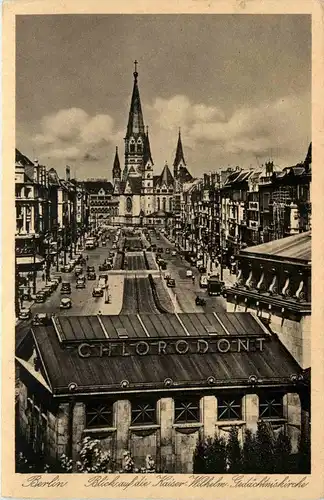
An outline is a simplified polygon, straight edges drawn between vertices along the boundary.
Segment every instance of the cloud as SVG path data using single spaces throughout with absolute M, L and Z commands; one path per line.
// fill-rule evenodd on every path
M 89 146 L 95 148 L 99 151 L 103 152 L 103 144 L 115 143 L 120 140 L 121 132 L 114 130 L 114 120 L 110 115 L 98 114 L 94 116 L 90 116 L 87 112 L 79 108 L 71 108 L 69 109 L 62 109 L 57 112 L 43 117 L 40 123 L 40 130 L 33 138 L 34 143 L 38 145 L 40 149 L 45 148 L 45 155 L 49 158 L 72 160 L 70 159 L 89 161 L 95 161 L 99 159 L 97 154 L 93 154 L 89 152 Z

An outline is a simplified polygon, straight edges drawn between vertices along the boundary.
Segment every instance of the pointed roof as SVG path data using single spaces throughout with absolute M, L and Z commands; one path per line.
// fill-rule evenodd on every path
M 121 170 L 120 163 L 118 153 L 118 148 L 116 145 L 116 151 L 113 166 L 113 172 L 117 172 L 117 170 L 120 174 Z
M 137 80 L 138 82 L 137 62 L 135 60 L 135 70 L 133 74 L 134 78 L 133 92 L 132 95 L 129 116 L 128 124 L 127 129 L 127 136 L 134 134 L 145 134 L 144 125 L 143 115 L 142 113 L 140 97 L 138 85 Z
M 184 157 L 182 144 L 181 137 L 181 132 L 179 128 L 179 131 L 177 147 L 176 153 L 174 161 L 173 166 L 178 166 L 181 161 L 182 161 L 184 165 L 186 165 Z
M 162 172 L 157 182 L 157 185 L 161 185 L 165 184 L 168 186 L 173 186 L 174 182 L 174 179 L 167 164 L 168 163 L 166 163 Z
M 153 166 L 153 161 L 151 153 L 149 137 L 148 132 L 148 128 L 147 126 L 146 134 L 144 137 L 143 157 L 143 162 L 145 166 L 149 160 Z
M 308 151 L 306 157 L 304 161 L 305 166 L 308 166 L 312 164 L 312 143 L 310 143 L 309 146 Z

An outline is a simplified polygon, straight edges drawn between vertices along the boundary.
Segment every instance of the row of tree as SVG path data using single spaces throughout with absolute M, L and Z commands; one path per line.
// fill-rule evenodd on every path
M 231 426 L 227 440 L 221 436 L 217 436 L 213 439 L 198 442 L 194 454 L 193 461 L 194 473 L 206 474 L 223 473 L 243 473 L 250 474 L 261 473 L 265 474 L 302 473 L 310 473 L 310 442 L 300 440 L 298 454 L 292 454 L 291 441 L 287 434 L 281 431 L 275 437 L 265 422 L 259 421 L 256 433 L 252 433 L 249 429 L 245 429 L 243 444 L 240 443 L 237 426 Z

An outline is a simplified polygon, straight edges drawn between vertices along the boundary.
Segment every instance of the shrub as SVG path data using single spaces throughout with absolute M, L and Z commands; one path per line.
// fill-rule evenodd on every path
M 243 444 L 242 457 L 242 472 L 249 474 L 256 473 L 257 469 L 257 459 L 258 455 L 256 438 L 250 429 L 246 429 L 245 431 Z
M 290 468 L 291 468 L 290 458 L 291 454 L 291 442 L 288 436 L 283 432 L 281 430 L 276 439 L 274 447 L 274 461 L 275 459 L 274 468 L 275 472 L 280 473 L 287 473 L 291 472 Z
M 208 474 L 226 472 L 226 443 L 223 437 L 216 436 L 215 439 L 209 439 L 203 443 L 198 443 L 194 453 L 194 463 L 193 468 L 195 473 L 204 473 Z
M 264 473 L 270 473 L 274 472 L 275 457 L 274 448 L 274 438 L 271 433 L 268 425 L 263 421 L 259 421 L 256 435 L 257 449 L 257 472 Z

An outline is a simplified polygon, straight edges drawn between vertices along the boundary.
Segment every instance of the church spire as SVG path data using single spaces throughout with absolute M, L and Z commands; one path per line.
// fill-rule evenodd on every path
M 113 181 L 120 180 L 121 178 L 121 170 L 118 152 L 118 148 L 116 145 L 116 150 L 115 155 L 112 172 L 113 180 Z
M 143 160 L 144 166 L 144 168 L 148 161 L 153 165 L 153 161 L 151 153 L 149 137 L 148 132 L 148 127 L 146 127 L 146 133 L 144 143 Z
M 182 163 L 185 167 L 186 165 L 184 157 L 182 144 L 181 137 L 181 132 L 179 127 L 179 130 L 178 141 L 177 146 L 176 153 L 173 165 L 175 167 L 179 167 L 180 162 L 182 162 Z
M 133 74 L 134 78 L 133 92 L 132 95 L 129 116 L 128 124 L 127 129 L 127 137 L 136 134 L 144 134 L 145 132 L 144 127 L 144 123 L 142 111 L 139 91 L 138 84 L 137 60 L 134 61 L 135 69 Z

